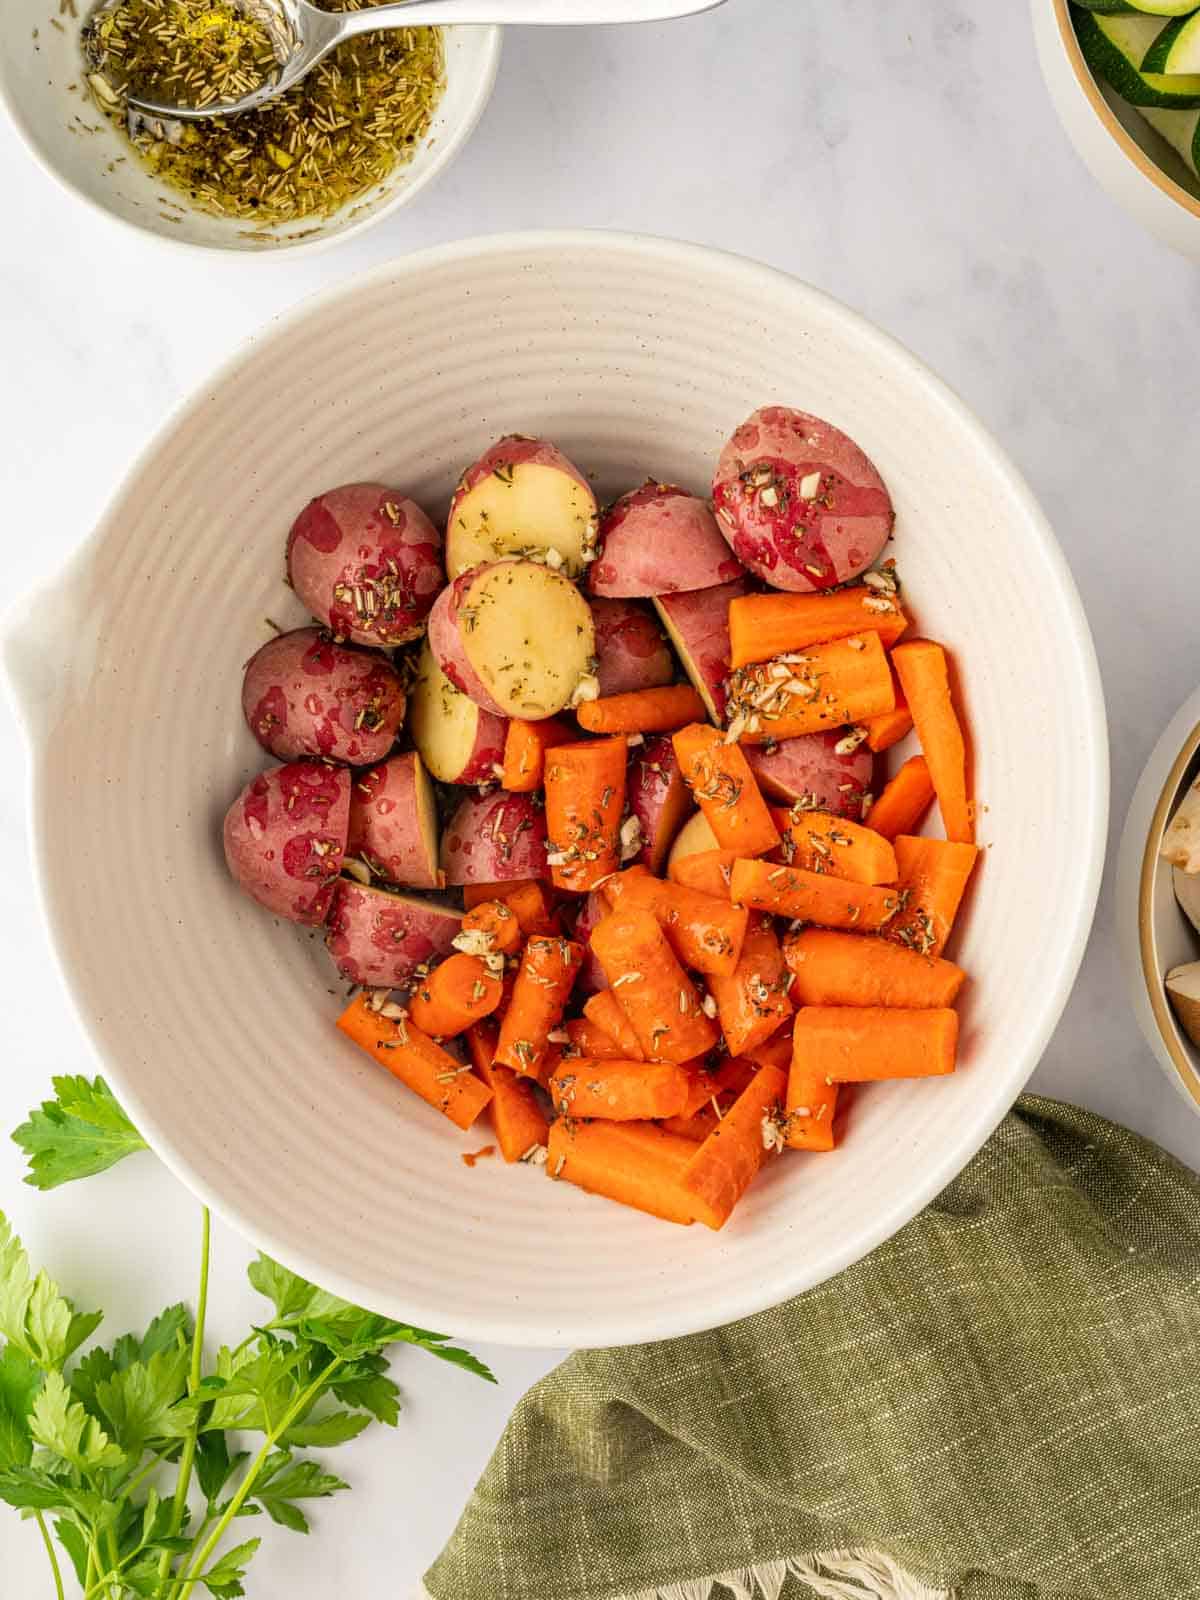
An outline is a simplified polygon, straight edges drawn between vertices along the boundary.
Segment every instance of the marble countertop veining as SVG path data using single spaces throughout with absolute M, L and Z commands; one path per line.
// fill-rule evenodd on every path
M 39 172 L 1 118 L 0 183 L 9 198 L 0 246 L 0 462 L 5 602 L 56 568 L 92 524 L 127 465 L 167 410 L 270 315 L 317 289 L 402 251 L 476 233 L 565 224 L 687 237 L 761 258 L 822 286 L 898 336 L 951 383 L 1006 446 L 1041 498 L 1069 558 L 1095 631 L 1112 723 L 1114 843 L 1133 784 L 1160 729 L 1200 676 L 1193 581 L 1200 424 L 1193 383 L 1200 357 L 1200 274 L 1142 233 L 1097 189 L 1070 151 L 1041 86 L 1025 7 L 953 0 L 732 0 L 721 12 L 648 29 L 510 33 L 495 98 L 473 143 L 435 189 L 367 234 L 314 259 L 247 260 L 169 251 L 87 212 Z M 341 1454 L 355 1494 L 319 1508 L 315 1543 L 273 1532 L 255 1563 L 252 1593 L 304 1596 L 402 1594 L 442 1544 L 515 1399 L 556 1357 L 551 1353 L 486 1350 L 503 1382 L 496 1391 L 412 1352 L 397 1367 L 409 1401 L 397 1435 L 380 1430 Z M 192 1290 L 195 1202 L 148 1156 L 83 1186 L 40 1197 L 20 1184 L 16 1150 L 0 1141 L 0 1202 L 39 1258 L 87 1305 L 105 1303 L 114 1333 Z M 9 707 L 0 702 L 0 852 L 7 869 L 0 933 L 0 1128 L 12 1128 L 57 1072 L 90 1070 L 89 1051 L 61 1005 L 26 861 L 25 762 Z M 1125 1000 L 1112 927 L 1111 866 L 1083 974 L 1034 1084 L 1124 1120 L 1200 1167 L 1200 1122 L 1188 1117 L 1142 1043 Z M 215 1331 L 231 1331 L 250 1317 L 243 1242 L 216 1228 Z M 34 1526 L 0 1516 L 6 1592 L 32 1599 L 50 1591 Z

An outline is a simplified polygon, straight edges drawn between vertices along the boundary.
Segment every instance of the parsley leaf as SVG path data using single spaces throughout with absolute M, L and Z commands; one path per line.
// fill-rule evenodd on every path
M 248 1452 L 239 1452 L 230 1456 L 226 1435 L 221 1432 L 200 1433 L 196 1448 L 195 1465 L 199 1486 L 210 1508 L 214 1506 L 233 1474 L 248 1457 Z
M 64 1485 L 48 1471 L 30 1466 L 23 1466 L 0 1471 L 0 1498 L 16 1509 L 61 1511 L 65 1503 Z
M 237 1600 L 246 1593 L 241 1581 L 244 1576 L 246 1567 L 261 1543 L 260 1538 L 254 1538 L 229 1550 L 201 1576 L 199 1581 L 219 1600 Z
M 294 1502 L 304 1499 L 325 1498 L 350 1486 L 335 1474 L 326 1472 L 315 1461 L 293 1458 L 287 1450 L 272 1453 L 267 1459 L 255 1487 L 254 1496 L 273 1521 L 296 1532 L 306 1533 L 310 1530 L 307 1518 Z
M 348 1312 L 357 1313 L 358 1308 L 316 1286 L 262 1253 L 249 1266 L 246 1274 L 255 1290 L 274 1302 L 276 1309 L 276 1325 L 289 1326 L 306 1317 L 338 1317 Z
M 86 1412 L 81 1404 L 73 1400 L 61 1373 L 51 1370 L 46 1377 L 32 1409 L 31 1432 L 33 1439 L 80 1471 L 89 1471 L 96 1468 L 119 1465 L 123 1459 L 123 1451 L 107 1435 L 97 1420 Z
M 0 1333 L 25 1356 L 44 1370 L 59 1368 L 67 1358 L 98 1327 L 103 1313 L 76 1314 L 68 1301 L 44 1272 L 32 1275 L 26 1253 L 6 1218 L 0 1212 Z
M 328 1448 L 347 1442 L 356 1437 L 369 1425 L 372 1419 L 368 1414 L 343 1411 L 332 1411 L 319 1419 L 298 1422 L 288 1428 L 281 1441 L 286 1445 L 305 1446 Z
M 386 1374 L 386 1360 L 378 1354 L 363 1357 L 358 1361 L 343 1368 L 331 1386 L 332 1393 L 346 1405 L 352 1408 L 367 1411 L 379 1421 L 391 1426 L 397 1425 L 400 1408 L 400 1389 Z
M 31 1159 L 26 1182 L 44 1191 L 105 1170 L 131 1154 L 148 1147 L 118 1103 L 102 1077 L 62 1076 L 52 1079 L 57 1099 L 44 1102 L 11 1136 Z
M 97 1403 L 122 1449 L 131 1456 L 138 1455 L 147 1443 L 185 1437 L 191 1423 L 191 1415 L 178 1404 L 186 1395 L 190 1352 L 184 1345 L 172 1349 L 158 1351 L 147 1361 L 136 1361 L 97 1384 L 95 1394 Z
M 32 1453 L 32 1437 L 30 1432 L 29 1417 L 42 1377 L 40 1370 L 15 1345 L 7 1345 L 0 1353 L 0 1469 L 29 1465 Z

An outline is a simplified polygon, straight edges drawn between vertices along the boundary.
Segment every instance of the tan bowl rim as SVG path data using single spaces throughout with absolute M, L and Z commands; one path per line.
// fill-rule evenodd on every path
M 1153 895 L 1160 864 L 1159 849 L 1184 776 L 1200 748 L 1200 724 L 1196 724 L 1186 739 L 1168 774 L 1155 806 L 1142 858 L 1138 900 L 1139 944 L 1142 970 L 1152 1011 L 1161 1040 L 1187 1092 L 1200 1108 L 1200 1077 L 1181 1045 L 1167 998 L 1163 974 L 1160 969 L 1153 917 Z
M 1145 153 L 1118 120 L 1098 86 L 1082 54 L 1070 16 L 1069 0 L 1052 0 L 1054 15 L 1069 63 L 1082 91 L 1108 132 L 1139 171 L 1166 196 L 1179 204 L 1200 220 L 1200 202 L 1159 168 Z

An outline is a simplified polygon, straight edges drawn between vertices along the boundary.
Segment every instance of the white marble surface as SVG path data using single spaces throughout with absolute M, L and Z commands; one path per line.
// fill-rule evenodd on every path
M 4 490 L 2 600 L 54 569 L 90 526 L 130 459 L 168 408 L 273 311 L 394 253 L 478 232 L 581 223 L 678 235 L 758 256 L 827 288 L 903 339 L 959 390 L 1025 471 L 1059 531 L 1095 628 L 1112 722 L 1115 839 L 1133 783 L 1160 728 L 1200 675 L 1194 618 L 1200 277 L 1128 223 L 1082 171 L 1053 118 L 1036 68 L 1025 7 L 950 0 L 732 0 L 721 13 L 640 31 L 510 34 L 496 97 L 473 144 L 437 188 L 366 236 L 313 259 L 254 261 L 175 253 L 91 216 L 49 182 L 0 122 L 0 186 L 7 198 L 0 244 L 0 466 Z M 502 1387 L 492 1391 L 415 1353 L 398 1365 L 410 1402 L 399 1432 L 357 1442 L 341 1455 L 355 1494 L 320 1510 L 314 1542 L 277 1533 L 255 1565 L 254 1595 L 401 1594 L 440 1547 L 514 1400 L 554 1357 L 490 1349 Z M 85 1304 L 105 1303 L 115 1332 L 190 1289 L 197 1210 L 150 1156 L 87 1184 L 42 1197 L 21 1186 L 15 1150 L 0 1141 L 0 1201 L 34 1250 Z M 7 869 L 0 934 L 0 1127 L 11 1128 L 56 1072 L 90 1070 L 88 1050 L 62 1009 L 27 867 L 23 759 L 8 708 L 0 703 L 0 852 Z M 1034 1084 L 1127 1121 L 1200 1167 L 1200 1133 L 1143 1047 L 1125 1002 L 1113 935 L 1110 872 L 1082 979 Z M 5 1592 L 32 1598 L 50 1592 L 33 1528 L 0 1516 Z M 218 1227 L 214 1323 L 222 1331 L 245 1325 L 252 1297 L 241 1287 L 246 1245 Z

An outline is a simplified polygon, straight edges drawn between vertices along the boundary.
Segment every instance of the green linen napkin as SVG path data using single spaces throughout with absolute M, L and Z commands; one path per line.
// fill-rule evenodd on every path
M 425 1580 L 437 1600 L 798 1600 L 802 1597 L 993 1600 L 1175 1600 L 1200 1595 L 1200 1180 L 1152 1144 L 1083 1110 L 1028 1096 L 938 1201 L 864 1261 L 792 1302 L 719 1330 L 647 1346 L 576 1353 L 522 1400 L 450 1543 Z

